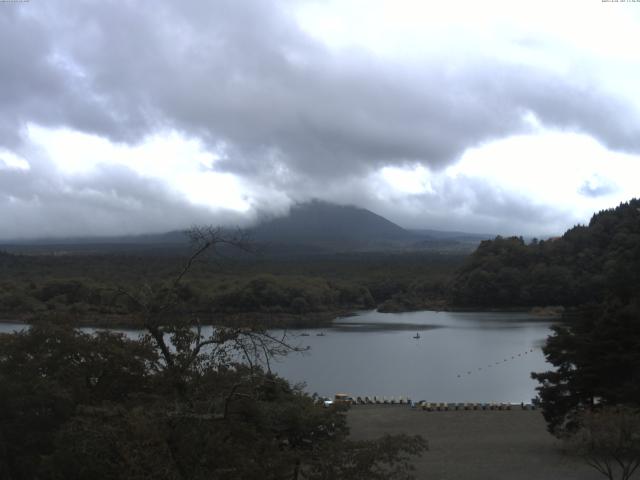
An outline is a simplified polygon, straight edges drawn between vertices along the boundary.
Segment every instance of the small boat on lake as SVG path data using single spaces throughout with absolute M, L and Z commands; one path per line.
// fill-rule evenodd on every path
M 309 336 L 309 334 L 307 333 L 301 333 L 300 336 Z
M 414 336 L 411 338 L 418 339 L 420 338 L 419 332 L 417 332 L 415 336 Z
M 317 336 L 324 336 L 326 335 L 322 332 L 320 332 L 315 335 Z

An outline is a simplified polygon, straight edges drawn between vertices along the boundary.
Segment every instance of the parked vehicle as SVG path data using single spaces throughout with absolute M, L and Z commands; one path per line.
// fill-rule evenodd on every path
M 320 399 L 322 403 L 322 405 L 326 408 L 330 407 L 334 402 L 331 398 L 327 397 L 324 397 Z

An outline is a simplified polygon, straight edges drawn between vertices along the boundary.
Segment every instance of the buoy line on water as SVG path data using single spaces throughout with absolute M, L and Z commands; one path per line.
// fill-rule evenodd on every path
M 466 372 L 462 372 L 457 374 L 457 378 L 461 378 L 465 376 L 471 375 L 474 371 L 481 371 L 485 368 L 492 368 L 507 362 L 518 359 L 518 358 L 522 358 L 530 353 L 534 352 L 534 348 L 530 348 L 523 352 L 518 353 L 507 357 L 500 361 L 497 361 L 493 363 L 489 363 L 486 367 L 476 367 L 472 370 L 467 370 Z

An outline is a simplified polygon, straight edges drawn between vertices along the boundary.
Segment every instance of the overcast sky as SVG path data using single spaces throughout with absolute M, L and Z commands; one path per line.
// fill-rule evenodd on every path
M 33 0 L 0 4 L 0 238 L 121 234 L 167 231 L 197 223 L 247 224 L 263 214 L 284 214 L 292 204 L 315 198 L 367 208 L 405 227 L 490 233 L 552 235 L 589 220 L 591 213 L 640 195 L 640 2 L 613 3 L 600 0 L 426 2 L 422 0 L 244 0 L 136 1 Z

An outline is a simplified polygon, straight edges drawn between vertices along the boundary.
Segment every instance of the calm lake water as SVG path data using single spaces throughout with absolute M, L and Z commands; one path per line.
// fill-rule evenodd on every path
M 424 399 L 439 402 L 528 402 L 534 397 L 536 384 L 530 377 L 530 372 L 548 370 L 541 348 L 550 332 L 549 328 L 554 322 L 522 313 L 486 313 L 470 312 L 460 313 L 427 311 L 395 314 L 386 314 L 370 311 L 351 317 L 337 319 L 333 328 L 323 330 L 324 336 L 316 336 L 321 330 L 307 330 L 308 336 L 297 336 L 299 344 L 310 347 L 309 353 L 289 356 L 277 362 L 271 367 L 292 382 L 306 382 L 308 391 L 330 396 L 337 392 L 344 392 L 356 396 L 408 396 L 414 400 Z M 413 338 L 418 332 L 420 339 Z
M 344 392 L 354 396 L 408 396 L 414 400 L 424 399 L 435 402 L 529 402 L 535 395 L 536 382 L 530 379 L 531 371 L 543 371 L 551 369 L 544 359 L 541 349 L 554 321 L 521 313 L 504 313 L 472 312 L 459 313 L 426 311 L 395 314 L 386 314 L 369 311 L 352 316 L 337 319 L 331 328 L 287 332 L 290 342 L 302 347 L 310 347 L 307 352 L 291 354 L 271 362 L 272 369 L 292 382 L 305 382 L 310 393 L 316 392 L 323 396 L 332 396 L 337 392 Z M 8 332 L 24 326 L 0 323 L 0 331 Z M 137 336 L 136 331 L 126 331 L 129 336 Z

